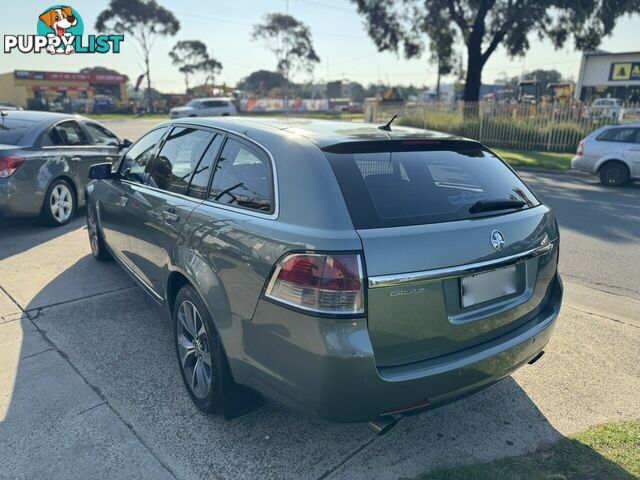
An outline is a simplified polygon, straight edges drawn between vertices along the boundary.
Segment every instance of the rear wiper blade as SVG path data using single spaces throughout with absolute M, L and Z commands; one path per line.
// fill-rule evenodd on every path
M 523 207 L 526 203 L 520 200 L 504 199 L 498 199 L 496 200 L 481 200 L 472 205 L 469 211 L 471 213 L 475 213 L 499 210 L 508 209 L 519 209 Z

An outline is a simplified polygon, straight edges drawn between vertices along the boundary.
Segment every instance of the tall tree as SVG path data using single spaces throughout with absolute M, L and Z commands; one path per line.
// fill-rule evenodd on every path
M 269 91 L 273 88 L 282 86 L 284 82 L 284 78 L 281 73 L 264 70 L 259 70 L 251 73 L 250 75 L 243 79 L 238 84 L 238 88 L 256 93 L 262 95 Z
M 254 26 L 252 36 L 253 40 L 262 40 L 268 49 L 275 54 L 277 62 L 277 71 L 282 74 L 285 80 L 285 108 L 288 108 L 287 90 L 290 73 L 295 70 L 302 70 L 311 71 L 320 60 L 313 46 L 311 32 L 307 26 L 290 15 L 278 13 L 273 13 L 265 16 L 264 21 Z
M 182 40 L 177 42 L 169 53 L 169 57 L 171 58 L 173 65 L 177 66 L 179 71 L 184 75 L 186 90 L 187 93 L 189 89 L 189 77 L 198 70 L 198 66 L 209 58 L 206 45 L 202 42 L 198 40 Z
M 502 45 L 510 56 L 524 55 L 530 46 L 528 35 L 533 32 L 550 39 L 556 48 L 560 48 L 572 37 L 578 50 L 590 50 L 598 46 L 602 38 L 611 34 L 618 18 L 625 14 L 640 11 L 640 2 L 635 0 L 417 0 L 352 0 L 357 6 L 359 13 L 364 16 L 368 32 L 380 51 L 398 51 L 402 48 L 409 59 L 421 54 L 421 44 L 428 38 L 437 44 L 454 44 L 458 32 L 466 47 L 467 59 L 464 101 L 478 102 L 483 68 L 498 46 Z M 434 22 L 456 28 L 431 28 Z
M 213 87 L 215 84 L 215 77 L 219 74 L 222 69 L 222 64 L 214 58 L 208 55 L 207 54 L 207 58 L 199 64 L 197 66 L 197 70 L 205 75 L 205 85 L 209 84 Z
M 150 54 L 155 42 L 159 36 L 174 36 L 180 28 L 180 23 L 172 12 L 161 6 L 154 0 L 110 0 L 108 7 L 98 15 L 95 26 L 98 31 L 110 31 L 125 34 L 135 39 L 139 46 L 144 65 L 147 82 L 147 98 L 150 112 L 154 110 L 151 94 Z

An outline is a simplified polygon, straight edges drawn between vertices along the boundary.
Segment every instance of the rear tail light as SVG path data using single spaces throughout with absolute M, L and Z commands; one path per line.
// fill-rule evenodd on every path
M 336 315 L 364 313 L 363 273 L 360 254 L 327 254 L 301 253 L 288 255 L 279 261 L 266 289 L 265 296 L 273 300 L 305 310 L 317 313 Z
M 578 148 L 576 154 L 578 156 L 583 156 L 584 152 L 584 140 L 583 140 L 579 142 Z
M 0 157 L 0 178 L 5 178 L 9 177 L 15 173 L 25 161 L 24 157 L 10 156 L 6 156 L 4 157 Z

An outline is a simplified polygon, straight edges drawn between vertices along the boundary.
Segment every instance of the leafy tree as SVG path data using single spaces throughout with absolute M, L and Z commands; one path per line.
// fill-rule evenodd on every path
M 98 15 L 95 26 L 98 31 L 110 31 L 124 34 L 136 40 L 141 50 L 141 55 L 144 62 L 145 73 L 147 81 L 147 97 L 150 111 L 154 110 L 151 94 L 150 53 L 158 36 L 174 36 L 180 28 L 180 23 L 172 12 L 161 6 L 154 0 L 110 0 L 108 7 Z
M 284 77 L 281 73 L 264 70 L 260 70 L 253 72 L 239 82 L 238 87 L 243 90 L 264 94 L 274 88 L 282 86 L 284 83 Z
M 310 72 L 320 60 L 313 46 L 310 30 L 306 25 L 289 15 L 278 13 L 273 13 L 265 16 L 263 23 L 255 25 L 252 34 L 253 40 L 262 40 L 268 49 L 275 54 L 277 62 L 277 71 L 284 76 L 285 105 L 288 110 L 287 88 L 290 74 L 292 70 L 305 70 Z
M 169 57 L 171 58 L 173 65 L 177 66 L 179 71 L 184 75 L 186 90 L 188 93 L 189 87 L 189 77 L 198 70 L 198 66 L 209 58 L 206 45 L 202 42 L 198 40 L 183 40 L 177 42 L 169 53 Z
M 402 49 L 407 58 L 419 56 L 422 49 L 422 43 L 428 38 L 437 45 L 455 43 L 459 38 L 463 41 L 467 54 L 466 77 L 463 97 L 466 102 L 478 101 L 483 68 L 498 46 L 502 44 L 510 56 L 524 55 L 530 46 L 528 36 L 532 32 L 550 39 L 556 48 L 560 48 L 572 37 L 578 50 L 590 50 L 598 46 L 602 38 L 611 34 L 619 17 L 626 14 L 640 11 L 638 0 L 412 0 L 350 0 L 356 4 L 360 14 L 364 16 L 368 32 L 380 51 L 398 51 Z M 434 23 L 449 26 L 454 28 L 434 28 Z
M 213 88 L 214 84 L 215 77 L 219 74 L 222 69 L 222 64 L 213 57 L 207 56 L 209 57 L 197 65 L 197 70 L 201 72 L 205 75 L 205 85 L 210 84 Z

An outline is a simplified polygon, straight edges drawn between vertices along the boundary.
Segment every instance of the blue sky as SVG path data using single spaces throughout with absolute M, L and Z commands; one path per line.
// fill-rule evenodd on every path
M 158 40 L 152 56 L 152 77 L 155 87 L 164 92 L 181 92 L 184 88 L 183 78 L 171 64 L 167 53 L 178 39 L 199 39 L 207 44 L 211 53 L 224 65 L 221 80 L 231 84 L 257 69 L 275 69 L 275 57 L 258 42 L 253 42 L 250 37 L 252 26 L 267 13 L 285 11 L 287 0 L 157 0 L 173 11 L 181 22 L 182 28 L 174 38 Z M 404 84 L 431 85 L 435 84 L 435 70 L 426 57 L 409 61 L 390 53 L 379 53 L 367 35 L 362 22 L 353 5 L 347 0 L 288 0 L 290 14 L 307 24 L 311 29 L 316 50 L 322 61 L 311 75 L 299 75 L 294 79 L 299 81 L 311 79 L 318 81 L 343 79 L 348 78 L 365 84 L 380 81 Z M 132 78 L 143 72 L 133 39 L 125 39 L 122 54 L 53 56 L 46 54 L 0 53 L 0 73 L 16 69 L 76 71 L 85 66 L 101 65 L 116 69 Z M 492 56 L 484 70 L 483 81 L 489 83 L 504 72 L 511 76 L 519 75 L 523 70 L 539 68 L 555 68 L 568 77 L 577 78 L 580 61 L 580 52 L 575 52 L 571 43 L 558 52 L 547 42 L 531 36 L 532 47 L 525 58 L 510 59 L 501 48 Z M 0 34 L 34 34 L 38 14 L 52 4 L 45 1 L 23 0 L 12 4 L 11 10 L 0 25 Z M 637 48 L 637 30 L 640 25 L 640 16 L 622 18 L 612 36 L 603 40 L 600 48 L 611 51 L 627 51 Z M 75 0 L 70 3 L 81 15 L 85 23 L 85 33 L 94 33 L 93 25 L 97 16 L 108 4 L 108 0 Z

